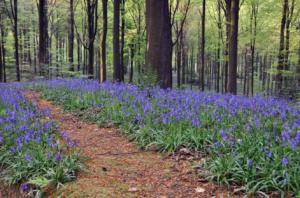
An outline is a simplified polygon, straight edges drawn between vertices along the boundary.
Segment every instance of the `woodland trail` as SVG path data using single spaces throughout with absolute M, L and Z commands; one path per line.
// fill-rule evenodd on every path
M 79 146 L 84 147 L 82 155 L 91 158 L 84 162 L 88 170 L 80 170 L 75 181 L 64 184 L 67 189 L 61 188 L 57 191 L 49 188 L 47 192 L 50 197 L 158 197 L 162 198 L 177 197 L 226 197 L 227 191 L 214 184 L 206 185 L 207 181 L 199 179 L 191 170 L 191 165 L 197 161 L 189 162 L 185 156 L 177 157 L 151 151 L 149 152 L 140 152 L 136 145 L 127 141 L 127 136 L 118 132 L 117 128 L 99 128 L 97 123 L 84 122 L 75 115 L 64 112 L 62 107 L 58 105 L 51 105 L 52 102 L 46 99 L 40 98 L 40 94 L 34 91 L 29 91 L 26 96 L 31 100 L 34 93 L 35 101 L 39 106 L 40 109 L 50 108 L 52 120 L 56 120 L 59 124 L 59 132 L 66 131 L 71 140 L 79 140 Z M 196 192 L 197 189 L 203 188 L 205 192 Z M 233 198 L 239 196 L 229 196 Z M 105 155 L 96 155 L 100 153 Z M 62 139 L 63 142 L 67 141 Z

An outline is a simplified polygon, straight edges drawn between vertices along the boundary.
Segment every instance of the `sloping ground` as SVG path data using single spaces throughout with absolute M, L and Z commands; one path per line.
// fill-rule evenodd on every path
M 99 129 L 96 123 L 90 123 L 79 120 L 77 116 L 63 112 L 62 108 L 58 105 L 52 105 L 50 101 L 39 98 L 40 94 L 30 90 L 27 97 L 32 98 L 32 94 L 35 94 L 35 101 L 41 109 L 48 107 L 50 108 L 52 119 L 59 122 L 60 132 L 65 131 L 74 140 L 80 140 L 79 146 L 83 147 L 83 155 L 91 158 L 83 163 L 87 166 L 87 170 L 83 170 L 79 172 L 75 181 L 65 184 L 66 189 L 60 188 L 57 192 L 52 188 L 47 189 L 49 197 L 162 197 L 227 197 L 227 193 L 226 189 L 219 188 L 214 184 L 207 184 L 207 181 L 197 178 L 191 170 L 191 165 L 199 163 L 199 160 L 191 160 L 190 156 L 175 157 L 151 151 L 149 152 L 141 152 L 134 143 L 129 143 L 126 136 L 119 133 L 116 128 L 105 128 Z M 239 197 L 238 195 L 234 196 L 230 195 L 230 197 Z

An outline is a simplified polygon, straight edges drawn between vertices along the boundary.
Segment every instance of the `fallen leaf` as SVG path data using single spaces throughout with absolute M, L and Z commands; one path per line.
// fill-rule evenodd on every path
M 127 191 L 132 192 L 136 192 L 139 191 L 135 188 L 131 188 Z
M 181 149 L 180 150 L 180 151 L 188 154 L 191 152 L 186 148 L 183 148 Z
M 205 191 L 205 189 L 203 188 L 198 187 L 198 188 L 195 189 L 195 190 L 197 193 L 201 193 Z

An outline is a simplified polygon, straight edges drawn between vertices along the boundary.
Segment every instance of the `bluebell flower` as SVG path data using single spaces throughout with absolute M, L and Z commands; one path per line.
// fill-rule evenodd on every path
M 24 192 L 27 188 L 27 186 L 25 182 L 22 186 L 22 191 Z
M 24 160 L 27 161 L 31 161 L 31 156 L 27 155 L 26 156 Z
M 61 159 L 60 151 L 57 155 L 56 160 L 58 163 Z
M 50 152 L 47 156 L 48 159 L 51 157 L 52 153 Z
M 289 163 L 288 162 L 288 161 L 286 156 L 282 155 L 281 157 L 283 157 L 282 167 L 283 166 Z
M 249 159 L 247 164 L 249 165 L 247 166 L 252 166 L 252 161 L 253 160 Z

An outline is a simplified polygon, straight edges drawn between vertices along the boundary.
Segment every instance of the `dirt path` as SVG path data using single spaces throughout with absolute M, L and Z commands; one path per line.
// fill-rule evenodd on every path
M 69 137 L 80 141 L 79 146 L 85 146 L 83 153 L 84 156 L 90 157 L 90 160 L 84 162 L 90 171 L 80 171 L 76 180 L 72 182 L 65 184 L 66 188 L 53 193 L 51 197 L 152 197 L 158 197 L 162 198 L 173 197 L 226 197 L 226 190 L 218 189 L 216 185 L 207 185 L 199 180 L 191 170 L 190 165 L 194 163 L 186 160 L 181 160 L 177 161 L 173 156 L 169 156 L 155 152 L 148 152 L 129 154 L 107 155 L 96 155 L 100 153 L 126 153 L 139 151 L 135 144 L 127 142 L 127 137 L 119 133 L 116 128 L 105 128 L 99 129 L 96 123 L 90 123 L 79 120 L 75 115 L 64 113 L 62 109 L 59 105 L 52 105 L 50 101 L 39 98 L 40 94 L 32 91 L 27 95 L 31 99 L 34 92 L 36 98 L 35 100 L 41 109 L 50 108 L 52 119 L 59 122 L 60 132 L 66 131 Z M 202 187 L 205 191 L 200 193 L 195 190 Z M 135 192 L 129 192 L 133 187 Z

